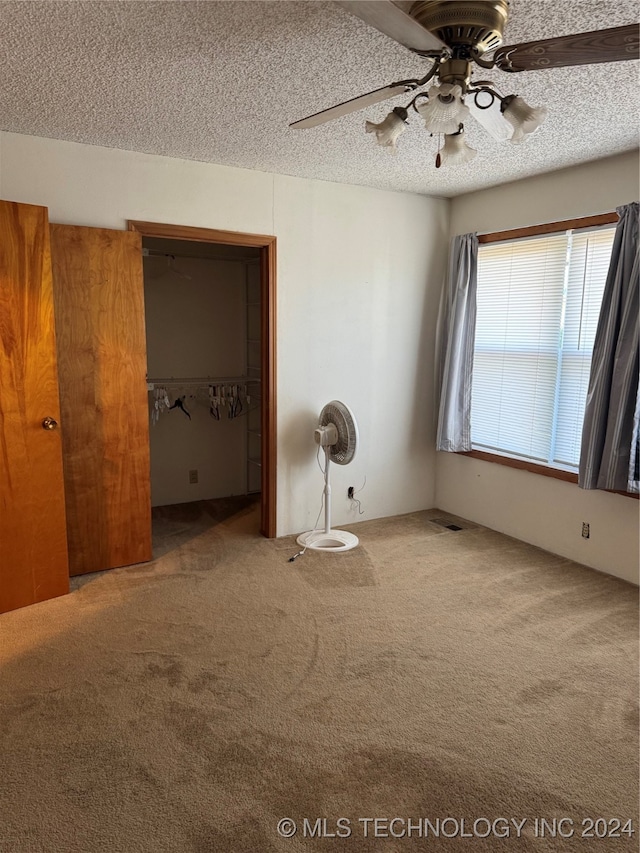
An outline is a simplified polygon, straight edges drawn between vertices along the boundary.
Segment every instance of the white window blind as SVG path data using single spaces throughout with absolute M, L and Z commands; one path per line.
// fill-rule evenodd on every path
M 576 468 L 579 460 L 582 425 L 594 339 L 615 229 L 611 228 L 578 232 L 566 232 L 499 243 L 480 244 L 478 258 L 477 320 L 473 372 L 471 422 L 472 445 L 480 449 L 524 458 L 557 467 Z

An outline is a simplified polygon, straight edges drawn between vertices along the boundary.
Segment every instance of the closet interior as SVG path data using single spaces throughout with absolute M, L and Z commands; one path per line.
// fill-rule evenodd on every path
M 261 411 L 262 403 L 260 250 L 256 248 L 160 238 L 143 237 L 143 255 L 151 477 L 151 506 L 155 508 L 248 495 L 259 497 L 261 488 Z

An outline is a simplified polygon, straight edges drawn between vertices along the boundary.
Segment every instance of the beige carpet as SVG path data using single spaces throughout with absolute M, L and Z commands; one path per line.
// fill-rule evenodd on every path
M 343 555 L 307 554 L 291 564 L 286 559 L 297 550 L 293 538 L 269 542 L 257 536 L 257 508 L 205 503 L 156 512 L 158 557 L 153 563 L 81 578 L 71 595 L 0 617 L 0 852 L 5 853 L 185 853 L 355 850 L 394 853 L 405 851 L 637 851 L 639 835 L 593 840 L 581 838 L 584 819 L 632 819 L 637 834 L 637 589 L 479 526 L 454 532 L 428 520 L 443 515 L 435 510 L 356 526 L 363 547 Z M 535 837 L 535 818 L 568 819 L 560 827 L 573 838 Z M 298 833 L 288 840 L 277 835 L 278 820 L 295 819 Z M 335 832 L 338 817 L 346 838 L 309 838 L 309 830 Z M 520 838 L 514 824 L 486 824 L 499 818 L 518 820 Z

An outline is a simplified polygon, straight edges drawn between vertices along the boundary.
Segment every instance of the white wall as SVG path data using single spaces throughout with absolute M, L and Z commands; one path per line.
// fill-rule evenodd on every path
M 246 304 L 247 274 L 246 263 L 237 261 L 178 257 L 172 266 L 165 257 L 149 256 L 144 259 L 147 360 L 149 377 L 230 377 L 246 375 Z M 151 506 L 158 506 L 247 493 L 247 416 L 229 420 L 223 407 L 219 421 L 210 417 L 207 390 L 186 386 L 167 389 L 173 402 L 176 396 L 186 396 L 185 404 L 191 420 L 178 408 L 163 412 L 150 429 L 151 464 Z M 189 479 L 189 470 L 198 471 L 198 483 L 192 484 Z M 155 398 L 150 392 L 149 397 L 152 406 Z M 181 250 L 188 251 L 189 243 Z
M 317 516 L 322 484 L 311 433 L 320 407 L 332 398 L 344 399 L 358 415 L 362 445 L 351 467 L 334 467 L 334 521 L 338 524 L 356 519 L 346 499 L 347 485 L 360 486 L 366 474 L 367 486 L 361 496 L 367 519 L 431 507 L 435 501 L 435 458 L 432 416 L 433 338 L 446 250 L 449 202 L 425 197 L 315 181 L 40 138 L 1 133 L 0 197 L 49 206 L 50 221 L 123 229 L 128 218 L 276 235 L 278 239 L 278 492 L 277 529 L 279 535 L 309 528 Z
M 319 511 L 322 483 L 309 439 L 321 406 L 334 398 L 346 402 L 353 410 L 360 426 L 360 446 L 355 460 L 347 467 L 333 466 L 334 521 L 358 520 L 354 512 L 347 513 L 346 489 L 352 484 L 358 490 L 366 479 L 366 489 L 359 495 L 368 518 L 399 514 L 435 505 L 435 432 L 432 422 L 433 341 L 446 252 L 448 203 L 419 197 L 281 177 L 275 185 L 276 233 L 282 236 L 278 276 L 291 285 L 279 292 L 279 332 L 286 336 L 289 357 L 281 350 L 279 371 L 281 444 L 280 477 L 286 511 L 282 529 L 293 530 L 299 526 L 295 503 L 301 496 L 313 495 L 307 504 L 303 527 L 312 527 Z
M 599 491 L 586 491 L 573 484 L 492 463 L 448 453 L 437 453 L 436 503 L 439 507 L 592 567 L 638 583 L 639 550 L 638 545 L 638 500 Z M 637 200 L 639 191 L 638 155 L 631 153 L 458 197 L 453 200 L 451 212 L 451 235 L 474 232 L 484 233 L 606 212 L 622 204 Z M 582 521 L 590 523 L 590 539 L 581 538 Z

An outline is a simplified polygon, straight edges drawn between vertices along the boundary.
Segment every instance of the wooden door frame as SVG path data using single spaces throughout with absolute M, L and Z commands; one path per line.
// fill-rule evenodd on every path
M 261 315 L 261 376 L 262 380 L 261 441 L 261 532 L 265 537 L 272 538 L 276 537 L 276 500 L 277 496 L 276 467 L 277 460 L 276 423 L 276 236 L 263 235 L 196 227 L 132 220 L 128 220 L 128 230 L 138 232 L 144 237 L 163 238 L 256 248 L 260 249 Z

